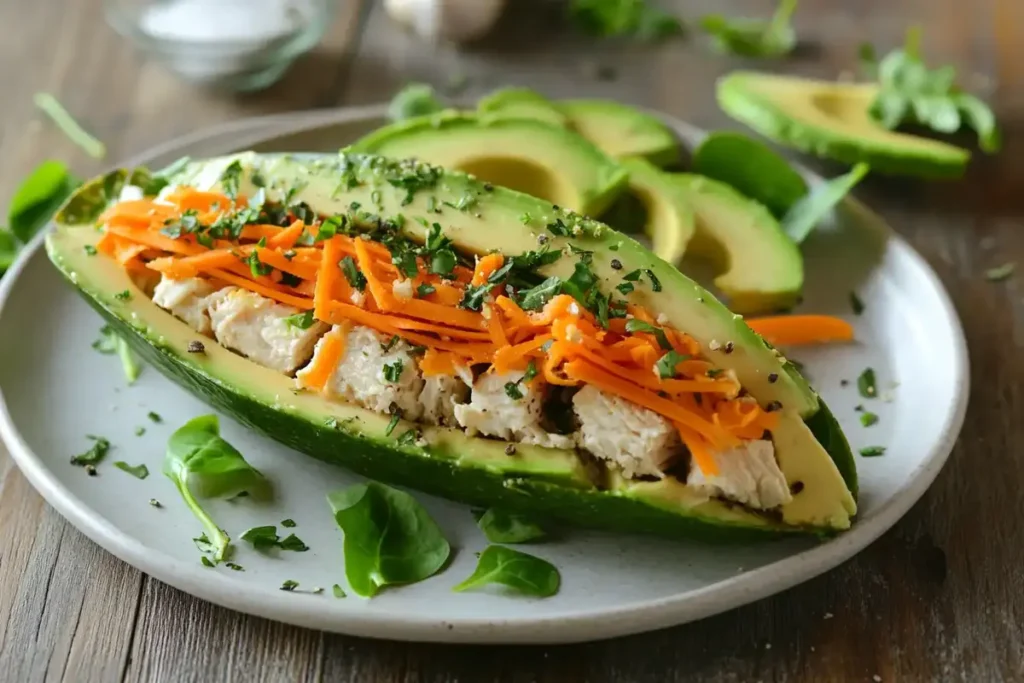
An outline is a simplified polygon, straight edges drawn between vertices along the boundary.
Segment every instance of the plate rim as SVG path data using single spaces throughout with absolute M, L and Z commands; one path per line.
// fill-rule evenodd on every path
M 694 621 L 759 600 L 809 580 L 845 562 L 874 541 L 904 516 L 929 488 L 947 460 L 964 422 L 969 395 L 968 351 L 962 323 L 942 282 L 924 258 L 879 216 L 855 199 L 848 198 L 845 206 L 886 232 L 887 244 L 905 262 L 912 264 L 937 295 L 939 305 L 950 326 L 954 356 L 952 362 L 956 398 L 943 421 L 944 427 L 933 448 L 909 475 L 906 483 L 875 511 L 871 519 L 858 521 L 849 531 L 821 544 L 750 571 L 669 598 L 653 599 L 612 608 L 599 608 L 538 617 L 462 618 L 451 622 L 435 617 L 376 615 L 369 611 L 317 608 L 291 594 L 255 596 L 249 588 L 217 573 L 195 575 L 195 569 L 170 556 L 156 553 L 117 528 L 69 491 L 25 442 L 14 423 L 4 391 L 0 387 L 0 435 L 21 472 L 50 505 L 90 539 L 121 560 L 182 591 L 229 609 L 300 626 L 359 636 L 425 642 L 528 644 L 574 643 L 624 636 Z M 380 116 L 386 105 L 371 105 L 247 118 L 206 128 L 152 147 L 128 159 L 129 166 L 229 132 L 252 129 L 253 133 L 241 147 L 307 130 L 372 116 Z M 0 320 L 18 280 L 32 259 L 45 257 L 45 229 L 31 241 L 0 283 Z M 707 132 L 690 124 L 660 113 L 661 118 L 685 137 L 693 138 Z M 821 177 L 798 163 L 793 164 L 802 174 L 816 180 Z

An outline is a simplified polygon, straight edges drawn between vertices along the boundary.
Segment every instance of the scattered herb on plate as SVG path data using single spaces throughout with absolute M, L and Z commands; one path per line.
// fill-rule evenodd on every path
M 327 498 L 337 523 L 344 533 L 344 557 L 346 577 L 352 590 L 360 596 L 371 597 L 387 585 L 417 582 L 432 576 L 444 566 L 450 554 L 450 547 L 441 530 L 422 506 L 409 494 L 376 482 L 368 482 L 329 494 Z
M 141 366 L 125 340 L 108 325 L 104 325 L 100 331 L 100 338 L 93 342 L 92 348 L 103 354 L 111 354 L 115 353 L 119 356 L 126 379 L 129 384 L 133 384 L 138 378 L 141 372 Z
M 533 520 L 521 515 L 514 514 L 491 507 L 478 520 L 478 525 L 490 543 L 524 543 L 546 537 L 546 532 Z
M 175 485 L 187 506 L 201 523 L 210 542 L 211 554 L 216 562 L 225 560 L 231 540 L 203 508 L 197 499 L 208 498 L 232 498 L 244 492 L 257 499 L 268 499 L 272 493 L 271 484 L 259 471 L 247 463 L 241 453 L 219 435 L 219 419 L 213 414 L 192 419 L 172 434 L 169 441 L 162 471 Z
M 867 411 L 863 411 L 860 415 L 860 422 L 864 427 L 868 427 L 872 426 L 878 422 L 879 418 L 877 414 Z
M 240 539 L 250 543 L 256 550 L 267 551 L 274 548 L 291 551 L 304 552 L 310 548 L 293 533 L 283 539 L 278 534 L 275 525 L 266 525 L 250 528 L 241 534 Z
M 858 390 L 861 396 L 867 398 L 875 398 L 877 394 L 876 378 L 873 368 L 868 367 L 862 372 L 857 381 Z
M 114 461 L 114 466 L 123 471 L 139 479 L 146 479 L 149 475 L 148 467 L 144 464 L 135 465 L 131 465 L 123 461 Z
M 334 597 L 339 599 L 348 597 L 347 595 L 342 587 L 338 584 L 334 584 L 332 587 L 332 590 Z
M 484 586 L 490 584 L 499 584 L 526 595 L 538 597 L 549 597 L 558 592 L 560 585 L 560 576 L 558 570 L 546 560 L 503 546 L 491 545 L 484 550 L 472 575 L 454 587 L 454 591 L 459 592 Z
M 871 446 L 863 448 L 859 449 L 859 454 L 864 457 L 876 457 L 884 455 L 886 451 L 886 448 L 881 446 Z
M 95 443 L 86 451 L 78 455 L 73 456 L 70 460 L 71 464 L 81 466 L 94 466 L 100 463 L 104 458 L 110 449 L 111 445 L 108 439 L 101 437 L 90 436 L 87 437 Z

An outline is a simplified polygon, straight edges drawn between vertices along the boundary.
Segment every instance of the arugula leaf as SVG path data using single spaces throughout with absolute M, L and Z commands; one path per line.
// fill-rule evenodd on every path
M 531 555 L 503 546 L 491 545 L 484 550 L 472 575 L 452 589 L 459 592 L 492 584 L 500 584 L 524 594 L 539 597 L 548 597 L 557 593 L 560 586 L 560 576 L 558 570 L 549 562 Z
M 70 174 L 65 164 L 54 160 L 47 160 L 36 166 L 17 188 L 10 202 L 8 210 L 8 227 L 15 237 L 23 243 L 27 242 L 49 221 L 64 202 L 82 184 L 79 179 Z
M 110 448 L 110 442 L 106 438 L 89 436 L 94 442 L 93 446 L 83 453 L 73 456 L 70 460 L 71 464 L 82 466 L 94 466 L 100 463 L 106 455 Z
M 436 94 L 432 86 L 421 83 L 412 83 L 405 86 L 392 97 L 387 110 L 387 117 L 392 121 L 400 121 L 443 111 L 445 107 Z
M 490 508 L 478 520 L 478 525 L 490 543 L 505 543 L 509 544 L 529 542 L 546 536 L 544 529 L 527 517 L 503 511 L 495 508 Z
M 213 559 L 218 563 L 226 558 L 230 545 L 230 539 L 201 506 L 198 498 L 232 498 L 244 492 L 257 499 L 269 499 L 273 493 L 271 483 L 256 469 L 247 463 L 241 453 L 219 435 L 219 420 L 216 415 L 205 415 L 189 421 L 170 436 L 162 471 L 175 485 L 187 506 L 201 523 L 210 542 Z
M 581 30 L 588 34 L 600 37 L 632 37 L 638 40 L 653 42 L 684 33 L 684 27 L 681 21 L 672 15 L 649 5 L 648 0 L 571 0 L 568 6 L 569 19 Z
M 988 153 L 997 152 L 1001 145 L 1001 135 L 994 115 L 990 107 L 978 98 L 961 90 L 956 84 L 956 69 L 949 65 L 933 69 L 927 67 L 920 54 L 920 27 L 912 27 L 907 31 L 904 47 L 895 49 L 878 62 L 873 47 L 869 45 L 861 46 L 860 55 L 864 71 L 879 82 L 879 93 L 870 108 L 870 115 L 886 128 L 893 129 L 905 123 L 919 124 L 941 133 L 954 133 L 965 124 L 977 132 L 980 149 Z
M 394 584 L 411 583 L 423 580 L 437 573 L 446 563 L 450 554 L 450 547 L 440 528 L 415 499 L 404 492 L 373 481 L 329 494 L 327 498 L 338 525 L 344 533 L 344 557 L 346 577 L 353 591 L 364 597 L 372 597 L 383 587 Z
M 866 163 L 858 163 L 847 173 L 827 181 L 815 187 L 805 196 L 790 208 L 781 222 L 783 230 L 795 243 L 800 244 L 814 229 L 827 214 L 866 176 L 870 169 Z
M 106 154 L 106 149 L 103 143 L 83 129 L 79 124 L 52 94 L 41 92 L 34 95 L 33 100 L 37 107 L 47 114 L 68 138 L 82 149 L 90 156 L 95 159 L 103 159 Z
M 141 464 L 133 466 L 123 461 L 116 461 L 112 464 L 119 469 L 139 479 L 145 479 L 149 476 L 149 472 L 148 468 L 145 464 Z
M 702 18 L 700 22 L 701 27 L 713 38 L 713 44 L 716 50 L 722 53 L 748 57 L 778 57 L 792 52 L 798 41 L 790 20 L 797 6 L 797 0 L 781 0 L 772 18 L 768 21 L 742 18 L 731 19 L 721 15 L 709 15 Z

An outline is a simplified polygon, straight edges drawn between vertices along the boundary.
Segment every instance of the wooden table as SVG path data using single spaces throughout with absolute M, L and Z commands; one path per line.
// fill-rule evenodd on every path
M 898 43 L 907 24 L 923 25 L 928 54 L 956 65 L 971 86 L 994 98 L 1007 140 L 1001 156 L 976 160 L 965 180 L 941 184 L 873 179 L 857 191 L 922 252 L 951 292 L 967 331 L 973 363 L 973 389 L 966 426 L 949 462 L 928 494 L 891 532 L 844 566 L 781 595 L 695 624 L 613 641 L 566 647 L 460 647 L 379 642 L 310 631 L 245 616 L 196 600 L 143 575 L 93 545 L 44 504 L 4 453 L 0 453 L 0 679 L 7 681 L 220 681 L 562 681 L 1001 680 L 1024 678 L 1024 300 L 1018 278 L 995 284 L 983 278 L 984 269 L 1014 258 L 1024 264 L 1024 123 L 1024 5 L 1018 0 L 807 0 L 796 18 L 800 33 L 810 44 L 791 60 L 765 67 L 831 78 L 856 68 L 856 45 L 869 36 L 884 50 Z M 0 2 L 1 60 L 0 196 L 7 197 L 27 169 L 47 156 L 65 159 L 84 175 L 99 170 L 33 109 L 32 92 L 51 91 L 107 144 L 113 160 L 214 122 L 273 112 L 382 101 L 407 80 L 424 80 L 443 87 L 464 74 L 470 97 L 506 83 L 534 86 L 553 96 L 597 95 L 655 107 L 707 127 L 728 125 L 711 98 L 713 80 L 741 62 L 713 55 L 700 37 L 658 48 L 583 41 L 557 26 L 555 2 L 519 0 L 494 39 L 471 51 L 432 50 L 400 34 L 376 3 L 346 0 L 322 47 L 299 64 L 286 81 L 264 93 L 238 97 L 197 91 L 165 73 L 104 26 L 100 0 Z M 695 17 L 714 9 L 736 15 L 752 2 L 676 1 L 682 15 Z M 596 79 L 597 64 L 615 67 L 614 80 Z

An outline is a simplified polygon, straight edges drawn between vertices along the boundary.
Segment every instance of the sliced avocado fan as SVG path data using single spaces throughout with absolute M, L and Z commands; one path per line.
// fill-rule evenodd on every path
M 568 130 L 536 119 L 467 113 L 446 113 L 412 119 L 381 128 L 360 139 L 348 148 L 352 152 L 372 153 L 394 158 L 414 158 L 474 175 L 479 179 L 551 201 L 555 204 L 591 216 L 599 215 L 626 186 L 627 172 L 586 139 Z
M 568 117 L 558 109 L 556 105 L 541 94 L 527 88 L 510 87 L 497 90 L 481 99 L 476 105 L 479 112 L 515 117 L 531 118 L 543 121 L 557 126 L 568 127 Z
M 872 119 L 868 110 L 878 93 L 878 85 L 841 83 L 754 72 L 737 71 L 726 76 L 717 83 L 717 100 L 727 114 L 769 138 L 804 151 L 850 164 L 864 162 L 878 172 L 940 178 L 961 176 L 971 155 L 968 150 L 936 140 L 888 130 Z
M 694 215 L 688 194 L 673 175 L 662 171 L 641 157 L 622 159 L 622 165 L 629 173 L 629 191 L 643 206 L 645 216 L 642 230 L 651 243 L 652 249 L 659 257 L 670 263 L 678 265 L 682 259 L 695 230 Z M 611 222 L 612 227 L 620 228 L 615 223 Z
M 579 133 L 596 144 L 609 155 L 616 158 L 642 156 L 656 166 L 663 167 L 678 164 L 681 158 L 681 149 L 675 134 L 659 119 L 636 108 L 616 102 L 603 100 L 570 100 L 557 103 L 558 108 L 568 116 L 571 127 Z

